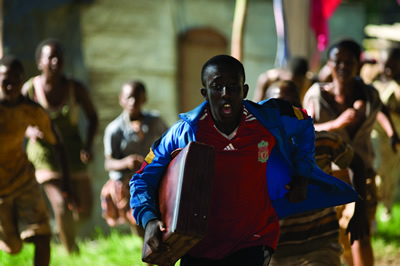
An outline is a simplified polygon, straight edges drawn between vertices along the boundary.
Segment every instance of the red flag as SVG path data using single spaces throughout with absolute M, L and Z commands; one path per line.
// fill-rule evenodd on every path
M 326 47 L 329 41 L 329 30 L 328 21 L 334 12 L 341 2 L 341 0 L 311 0 L 310 25 L 316 36 L 317 40 L 318 50 L 323 51 Z

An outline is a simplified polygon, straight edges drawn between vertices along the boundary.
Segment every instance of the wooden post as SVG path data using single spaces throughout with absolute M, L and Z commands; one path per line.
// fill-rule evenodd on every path
M 0 0 L 0 60 L 3 56 L 3 42 L 2 38 L 3 34 L 3 22 L 4 18 L 3 13 L 3 0 Z
M 231 51 L 231 55 L 240 61 L 242 61 L 243 53 L 243 34 L 247 11 L 247 0 L 236 0 L 235 10 L 233 24 L 232 34 Z

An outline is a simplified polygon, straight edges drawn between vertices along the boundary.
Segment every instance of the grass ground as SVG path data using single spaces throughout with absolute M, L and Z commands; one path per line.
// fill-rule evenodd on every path
M 376 231 L 373 237 L 373 246 L 375 258 L 376 265 L 386 266 L 387 265 L 400 265 L 400 203 L 397 203 L 392 211 L 392 219 L 387 222 L 381 222 L 379 218 L 382 211 L 381 207 L 378 208 L 377 216 L 377 226 Z
M 51 266 L 74 266 L 78 265 L 91 266 L 100 266 L 104 265 L 111 266 L 128 265 L 139 266 L 146 265 L 141 262 L 141 240 L 129 234 L 122 234 L 117 231 L 112 231 L 109 235 L 105 235 L 100 232 L 98 232 L 96 237 L 92 240 L 81 241 L 79 244 L 80 248 L 80 255 L 68 255 L 60 244 L 52 243 Z M 396 265 L 400 265 L 400 203 L 397 203 L 393 209 L 392 218 L 389 222 L 383 223 L 378 219 L 376 231 L 373 238 L 373 246 L 375 257 L 375 265 L 379 266 Z M 16 255 L 12 256 L 0 251 L 0 265 L 5 266 L 19 266 L 32 265 L 33 249 L 33 245 L 24 245 L 22 252 Z M 382 210 L 379 206 L 377 217 L 379 216 Z

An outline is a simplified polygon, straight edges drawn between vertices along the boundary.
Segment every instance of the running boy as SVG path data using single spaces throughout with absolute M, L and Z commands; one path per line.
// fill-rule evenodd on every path
M 29 125 L 37 126 L 43 133 L 43 139 L 54 145 L 58 143 L 52 130 L 50 121 L 45 111 L 37 104 L 22 96 L 21 91 L 23 83 L 23 67 L 20 61 L 13 57 L 5 57 L 0 62 L 0 112 L 1 116 L 0 123 L 0 204 L 0 249 L 13 255 L 21 251 L 23 241 L 30 242 L 35 245 L 34 265 L 49 265 L 50 257 L 50 246 L 51 230 L 49 224 L 48 210 L 40 188 L 36 180 L 33 166 L 29 161 L 23 148 L 24 134 Z M 60 145 L 55 145 L 56 150 L 61 152 Z

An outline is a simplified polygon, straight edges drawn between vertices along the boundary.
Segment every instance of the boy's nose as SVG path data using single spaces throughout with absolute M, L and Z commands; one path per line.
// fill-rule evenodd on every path
M 227 87 L 228 86 L 223 86 L 221 93 L 222 97 L 225 97 L 229 96 L 229 91 Z

